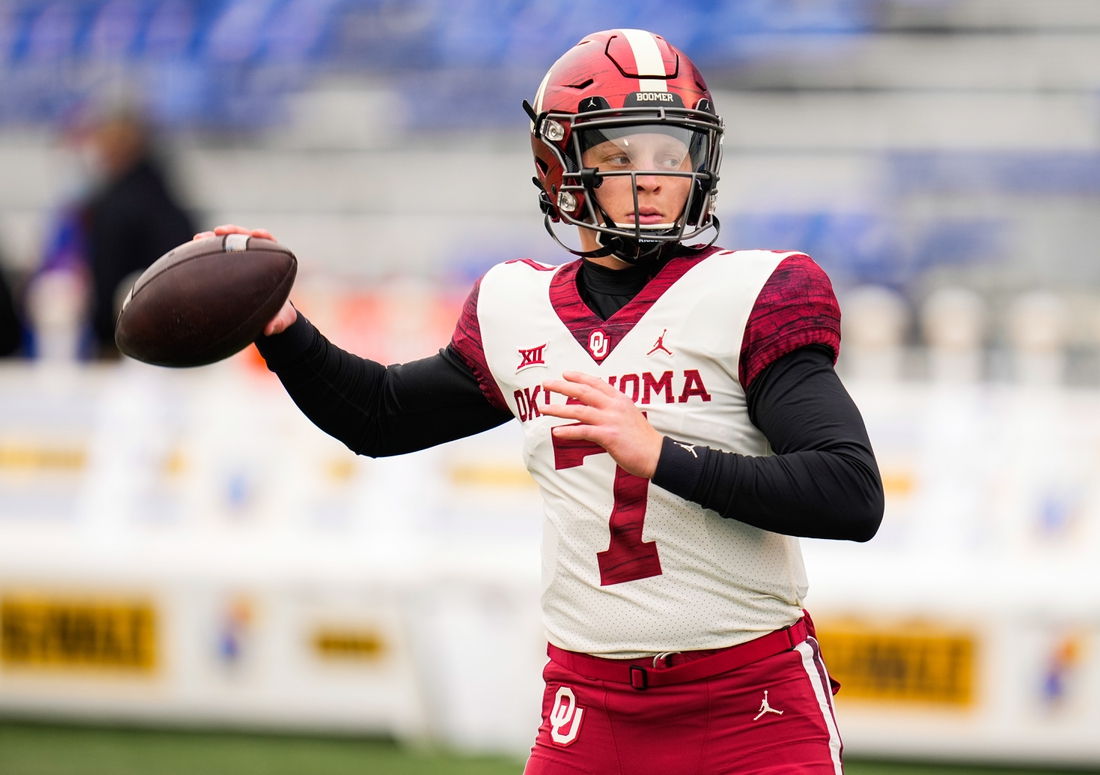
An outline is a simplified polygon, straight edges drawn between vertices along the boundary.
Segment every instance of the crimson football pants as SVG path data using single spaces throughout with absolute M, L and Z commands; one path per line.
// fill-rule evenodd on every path
M 842 775 L 841 743 L 833 715 L 831 685 L 815 639 L 811 636 L 794 647 L 724 673 L 683 683 L 638 689 L 627 682 L 593 679 L 551 660 L 544 669 L 545 688 L 542 723 L 524 773 L 530 775 L 697 775 L 787 773 Z

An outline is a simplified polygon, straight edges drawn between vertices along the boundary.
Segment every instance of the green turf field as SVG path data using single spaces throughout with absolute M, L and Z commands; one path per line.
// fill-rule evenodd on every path
M 4 775 L 200 775 L 344 775 L 520 775 L 523 762 L 499 758 L 458 756 L 406 750 L 390 742 L 358 739 L 326 739 L 219 733 L 200 733 L 58 726 L 5 722 L 0 724 L 0 772 Z M 846 769 L 848 775 L 1038 775 L 1055 770 L 1017 770 L 850 762 Z

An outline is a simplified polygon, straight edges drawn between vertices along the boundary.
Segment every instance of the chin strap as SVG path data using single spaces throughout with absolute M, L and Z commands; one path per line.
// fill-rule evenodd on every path
M 720 222 L 716 216 L 711 215 L 713 235 L 705 244 L 685 245 L 680 242 L 665 241 L 657 242 L 654 247 L 643 253 L 634 252 L 633 254 L 618 250 L 613 250 L 612 254 L 617 258 L 632 265 L 636 265 L 661 259 L 671 251 L 686 249 L 694 251 L 700 251 L 708 249 L 716 242 L 720 232 Z M 613 236 L 609 239 L 612 243 L 618 241 L 628 245 L 634 242 L 628 238 Z M 603 245 L 602 233 L 597 238 Z
M 596 258 L 610 255 L 632 265 L 658 260 L 670 249 L 677 247 L 689 248 L 693 250 L 704 250 L 712 246 L 719 236 L 721 225 L 717 216 L 710 214 L 713 235 L 709 241 L 702 245 L 694 245 L 686 246 L 679 242 L 657 241 L 652 248 L 643 252 L 639 251 L 640 245 L 635 240 L 617 235 L 608 235 L 603 232 L 596 232 L 596 240 L 602 247 L 592 251 L 579 251 L 562 242 L 553 229 L 551 215 L 547 212 L 544 216 L 544 227 L 557 244 L 573 255 L 584 258 Z M 600 207 L 600 212 L 604 217 L 606 225 L 610 227 L 614 225 Z
M 583 258 L 597 258 L 611 255 L 631 265 L 637 265 L 641 263 L 658 260 L 669 250 L 679 249 L 704 250 L 712 246 L 717 239 L 720 226 L 717 217 L 713 216 L 715 234 L 707 243 L 700 245 L 687 245 L 675 242 L 658 242 L 653 249 L 641 254 L 625 252 L 624 246 L 616 246 L 614 242 L 627 242 L 621 237 L 611 237 L 611 245 L 605 244 L 601 248 L 591 251 L 579 251 L 562 242 L 552 227 L 551 219 L 548 214 L 544 219 L 544 226 L 547 232 L 559 246 L 574 255 Z M 598 233 L 597 239 L 603 244 L 602 233 Z
M 602 232 L 597 232 L 597 241 L 607 249 L 617 258 L 629 264 L 637 264 L 653 259 L 658 259 L 667 245 L 680 244 L 664 241 L 655 241 L 649 249 L 643 250 L 641 245 L 637 240 L 617 235 L 608 235 Z
M 609 252 L 604 255 L 611 255 L 628 264 L 636 265 L 650 259 L 657 260 L 663 252 L 663 248 L 666 243 L 662 241 L 656 241 L 651 248 L 643 252 L 639 240 L 627 236 L 596 231 L 595 240 Z M 609 215 L 599 204 L 590 188 L 587 192 L 603 220 L 604 226 L 610 229 L 615 229 L 616 225 Z
M 593 251 L 578 251 L 561 241 L 552 227 L 550 214 L 544 217 L 544 226 L 546 230 L 558 245 L 573 255 L 584 258 L 592 258 L 608 256 L 613 254 L 613 248 L 606 246 Z

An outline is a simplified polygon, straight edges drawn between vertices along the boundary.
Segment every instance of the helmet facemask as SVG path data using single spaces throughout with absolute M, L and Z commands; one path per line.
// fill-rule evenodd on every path
M 718 222 L 712 211 L 721 157 L 722 120 L 707 110 L 655 108 L 600 108 L 586 111 L 582 102 L 580 114 L 548 112 L 536 117 L 533 136 L 556 155 L 562 172 L 560 185 L 552 192 L 554 208 L 547 212 L 546 227 L 557 241 L 573 253 L 589 257 L 612 255 L 631 264 L 656 258 L 671 244 L 679 244 L 713 227 L 717 237 Z M 677 212 L 646 213 L 653 209 L 639 196 L 640 177 L 651 186 L 684 188 L 683 200 Z M 594 231 L 601 249 L 584 253 L 565 246 L 551 228 L 552 219 Z M 606 184 L 617 188 L 615 213 L 601 204 L 597 190 Z M 624 207 L 622 179 L 628 179 L 633 203 Z

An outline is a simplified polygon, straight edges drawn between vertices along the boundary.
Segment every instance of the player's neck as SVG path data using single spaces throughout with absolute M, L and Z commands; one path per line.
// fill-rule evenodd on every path
M 611 270 L 622 270 L 630 268 L 631 264 L 613 256 L 600 256 L 598 257 L 586 257 L 585 260 L 589 262 Z

